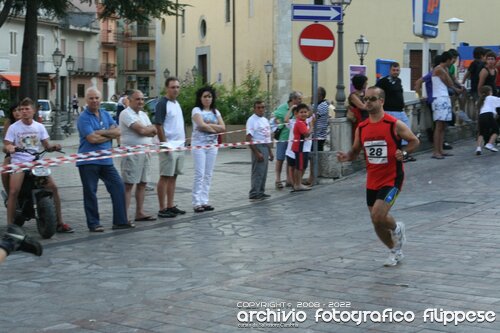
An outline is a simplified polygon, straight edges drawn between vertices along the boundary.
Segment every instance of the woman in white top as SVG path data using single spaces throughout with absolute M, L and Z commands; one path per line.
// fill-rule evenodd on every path
M 478 108 L 480 112 L 478 120 L 479 129 L 479 133 L 477 141 L 476 155 L 481 155 L 481 148 L 485 140 L 489 140 L 485 147 L 485 148 L 493 152 L 498 152 L 498 149 L 493 146 L 499 133 L 499 127 L 496 120 L 497 116 L 496 108 L 500 108 L 500 98 L 492 96 L 492 88 L 489 86 L 482 86 L 479 90 L 480 96 L 478 103 Z
M 218 133 L 225 132 L 225 125 L 220 113 L 216 108 L 216 94 L 214 88 L 207 86 L 199 89 L 196 93 L 196 105 L 192 112 L 193 133 L 191 142 L 193 150 L 192 151 L 194 166 L 194 182 L 192 192 L 192 201 L 194 212 L 211 211 L 215 209 L 209 203 L 209 191 L 218 148 L 213 146 L 217 144 Z M 195 146 L 202 146 L 198 148 Z

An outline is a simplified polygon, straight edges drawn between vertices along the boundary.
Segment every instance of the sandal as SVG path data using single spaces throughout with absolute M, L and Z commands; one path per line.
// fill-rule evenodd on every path
M 212 211 L 216 209 L 212 206 L 210 205 L 202 205 L 202 208 L 206 211 Z
M 200 213 L 205 211 L 204 207 L 202 206 L 197 206 L 193 208 L 194 212 L 196 213 Z
M 279 182 L 275 182 L 275 185 L 276 189 L 283 189 L 284 187 L 281 181 Z

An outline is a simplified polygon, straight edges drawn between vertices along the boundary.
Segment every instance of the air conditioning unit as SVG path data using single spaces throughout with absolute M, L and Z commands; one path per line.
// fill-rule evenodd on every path
M 128 75 L 127 77 L 127 81 L 131 81 L 133 82 L 137 81 L 137 76 L 135 75 Z

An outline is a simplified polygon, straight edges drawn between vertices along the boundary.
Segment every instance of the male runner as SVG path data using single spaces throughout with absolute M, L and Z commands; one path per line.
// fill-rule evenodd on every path
M 338 152 L 337 157 L 340 162 L 355 160 L 363 147 L 365 155 L 367 168 L 367 203 L 373 225 L 378 237 L 390 250 L 389 256 L 383 266 L 395 266 L 404 258 L 402 247 L 406 241 L 404 223 L 396 222 L 389 212 L 398 194 L 401 190 L 404 178 L 403 163 L 404 156 L 414 151 L 419 146 L 419 140 L 403 122 L 385 113 L 383 108 L 385 95 L 383 90 L 377 87 L 371 87 L 366 90 L 364 100 L 370 117 L 362 122 L 356 130 L 353 146 L 349 152 Z M 402 138 L 408 142 L 407 146 L 402 151 L 401 144 Z

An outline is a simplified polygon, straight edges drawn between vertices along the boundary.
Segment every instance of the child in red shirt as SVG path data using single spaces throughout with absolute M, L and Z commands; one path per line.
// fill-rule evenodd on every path
M 292 150 L 295 154 L 295 166 L 293 184 L 294 191 L 309 191 L 311 188 L 302 185 L 302 178 L 308 164 L 309 152 L 304 152 L 304 145 L 311 144 L 311 141 L 305 139 L 310 137 L 312 131 L 311 130 L 314 126 L 315 119 L 311 122 L 310 126 L 306 123 L 306 119 L 310 116 L 310 108 L 305 104 L 299 104 L 294 111 L 294 115 L 296 119 L 296 122 L 293 129 L 294 139 L 292 146 Z

